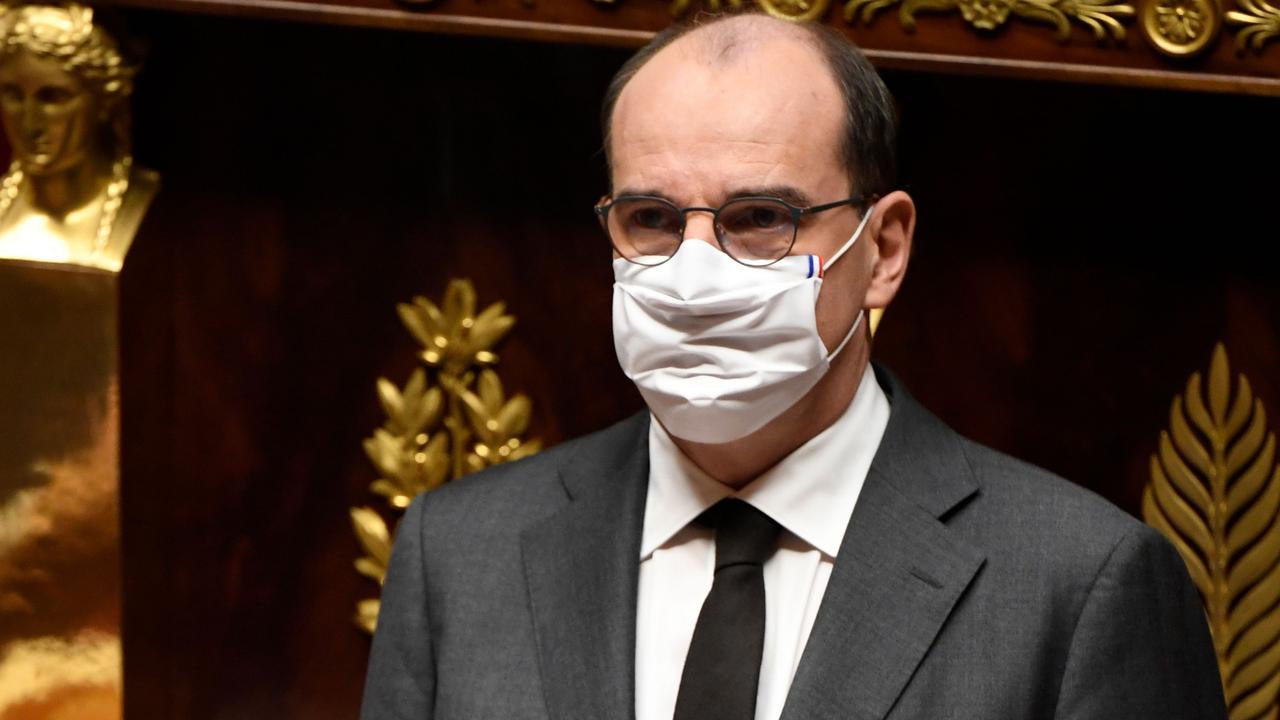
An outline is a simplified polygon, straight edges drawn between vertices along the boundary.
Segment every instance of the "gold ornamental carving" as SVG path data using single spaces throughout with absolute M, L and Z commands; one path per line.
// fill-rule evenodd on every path
M 1204 601 L 1218 659 L 1231 720 L 1248 720 L 1277 717 L 1277 696 L 1280 691 L 1280 467 L 1276 461 L 1276 436 L 1268 430 L 1265 409 L 1242 374 L 1233 381 L 1226 350 L 1218 343 L 1213 353 L 1206 383 L 1198 371 L 1191 376 L 1184 393 L 1173 400 L 1169 429 L 1161 433 L 1157 451 L 1150 459 L 1150 480 L 1143 497 L 1143 518 L 1169 538 L 1176 547 Z
M 831 5 L 831 0 L 756 0 L 759 7 L 772 16 L 787 20 L 800 22 L 820 20 L 824 17 Z M 688 10 L 693 0 L 673 0 L 669 9 L 672 17 L 682 17 Z M 724 9 L 721 0 L 706 0 L 706 8 L 713 13 Z M 726 6 L 736 9 L 743 6 L 745 0 L 726 0 Z M 613 4 L 616 0 L 594 0 L 601 4 Z
M 1243 53 L 1247 50 L 1261 52 L 1267 43 L 1280 36 L 1280 8 L 1270 4 L 1265 0 L 1237 0 L 1238 10 L 1226 12 L 1226 23 L 1242 28 L 1236 34 L 1235 44 L 1237 52 Z
M 1142 7 L 1141 22 L 1144 33 L 1151 45 L 1164 55 L 1177 58 L 1196 55 L 1204 51 L 1217 37 L 1222 24 L 1222 13 L 1217 0 L 1148 0 Z
M 1117 42 L 1125 39 L 1126 31 L 1120 19 L 1132 17 L 1136 12 L 1133 5 L 1102 0 L 848 0 L 844 7 L 844 17 L 850 24 L 869 24 L 876 14 L 889 7 L 897 6 L 899 21 L 904 30 L 911 32 L 915 30 L 917 13 L 959 13 L 966 22 L 979 31 L 990 31 L 1001 27 L 1012 17 L 1034 22 L 1051 24 L 1056 28 L 1055 36 L 1058 41 L 1066 43 L 1070 38 L 1073 21 L 1087 27 L 1099 43 Z
M 377 379 L 377 394 L 387 420 L 362 443 L 366 454 L 380 475 L 369 489 L 382 498 L 392 513 L 402 512 L 415 496 L 464 475 L 494 465 L 532 455 L 542 448 L 540 440 L 523 440 L 531 416 L 531 402 L 523 393 L 507 398 L 498 374 L 491 368 L 499 359 L 492 349 L 512 329 L 516 318 L 505 313 L 505 305 L 497 301 L 477 314 L 475 288 L 469 279 L 454 279 L 449 284 L 441 306 L 422 296 L 397 307 L 401 322 L 422 347 L 418 354 L 421 364 L 402 387 L 385 378 Z M 355 534 L 365 554 L 354 562 L 357 571 L 381 584 L 385 578 L 393 536 L 382 516 L 374 508 L 364 507 L 350 509 Z M 357 603 L 356 623 L 371 634 L 375 630 L 380 600 L 368 599 Z
M 830 7 L 830 0 L 758 0 L 760 7 L 769 14 L 783 19 L 797 21 L 811 21 L 823 18 Z
M 1055 37 L 1063 43 L 1069 41 L 1073 21 L 1089 29 L 1100 44 L 1123 41 L 1127 34 L 1121 20 L 1133 17 L 1137 12 L 1133 5 L 1112 0 L 846 0 L 844 7 L 844 18 L 851 24 L 869 24 L 879 11 L 897 5 L 900 24 L 908 32 L 915 31 L 917 13 L 959 13 L 964 20 L 979 31 L 991 31 L 1005 24 L 1011 16 L 1030 21 L 1050 24 L 1056 28 Z M 822 21 L 830 7 L 831 0 L 756 0 L 756 4 L 770 15 L 792 21 Z M 718 12 L 725 6 L 739 9 L 747 0 L 705 0 L 707 11 Z M 693 4 L 693 0 L 673 0 L 669 10 L 673 17 L 683 17 Z M 593 0 L 598 4 L 612 5 L 618 0 Z

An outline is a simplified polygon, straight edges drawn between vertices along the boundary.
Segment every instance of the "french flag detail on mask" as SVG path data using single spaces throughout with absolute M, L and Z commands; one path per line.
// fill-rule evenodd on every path
M 823 277 L 823 262 L 822 257 L 810 254 L 809 256 L 809 269 L 808 278 L 816 277 L 820 279 Z

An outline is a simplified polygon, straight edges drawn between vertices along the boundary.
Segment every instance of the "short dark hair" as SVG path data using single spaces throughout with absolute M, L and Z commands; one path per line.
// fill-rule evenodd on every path
M 882 195 L 897 185 L 896 148 L 897 116 L 893 99 L 879 75 L 863 53 L 839 31 L 822 24 L 806 22 L 795 24 L 824 59 L 843 97 L 845 108 L 844 129 L 839 148 L 840 155 L 848 172 L 853 191 L 865 196 Z M 601 118 L 606 160 L 611 163 L 611 122 L 614 109 L 623 89 L 639 70 L 661 50 L 692 31 L 742 14 L 760 14 L 758 10 L 742 12 L 698 15 L 693 21 L 672 25 L 662 31 L 623 64 L 610 83 L 603 100 Z

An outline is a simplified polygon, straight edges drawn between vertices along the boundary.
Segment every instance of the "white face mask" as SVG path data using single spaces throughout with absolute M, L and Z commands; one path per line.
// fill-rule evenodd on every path
M 817 331 L 815 309 L 822 282 L 823 262 L 817 255 L 789 256 L 766 268 L 742 265 L 709 243 L 686 238 L 673 257 L 661 265 L 645 266 L 619 258 L 614 260 L 613 330 L 616 350 L 623 372 L 634 381 L 652 412 L 671 434 L 697 443 L 725 443 L 745 437 L 779 416 L 808 392 L 827 372 L 831 362 L 851 339 L 862 321 L 862 310 L 841 343 L 829 354 Z M 826 265 L 830 267 L 856 242 L 872 213 L 870 208 L 852 235 Z

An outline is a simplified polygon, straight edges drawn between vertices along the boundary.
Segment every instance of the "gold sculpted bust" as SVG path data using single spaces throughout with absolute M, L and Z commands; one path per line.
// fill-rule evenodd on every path
M 93 9 L 73 3 L 62 5 L 0 5 L 0 117 L 15 158 L 0 184 L 0 258 L 89 266 L 118 272 L 159 181 L 156 173 L 131 166 L 129 97 L 136 68 L 123 58 L 114 39 L 93 22 Z

